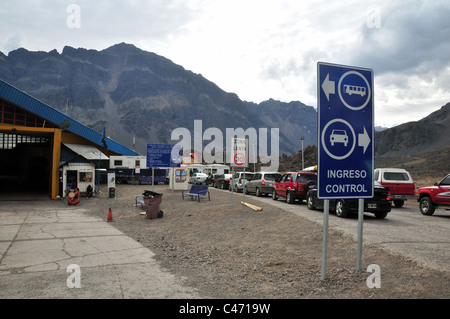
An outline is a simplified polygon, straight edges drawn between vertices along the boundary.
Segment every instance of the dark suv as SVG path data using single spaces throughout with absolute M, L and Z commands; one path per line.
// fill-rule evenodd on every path
M 272 199 L 277 201 L 278 197 L 285 197 L 288 204 L 293 204 L 297 198 L 300 202 L 301 201 L 305 200 L 310 185 L 315 185 L 317 182 L 317 174 L 310 172 L 287 172 L 278 179 L 276 181 L 274 184 L 272 194 Z

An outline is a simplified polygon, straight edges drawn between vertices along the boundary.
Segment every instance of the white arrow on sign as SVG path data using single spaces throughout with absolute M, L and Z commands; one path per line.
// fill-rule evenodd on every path
M 324 81 L 321 86 L 329 102 L 329 95 L 331 94 L 335 94 L 335 82 L 329 80 L 329 75 L 328 73 Z
M 369 136 L 367 132 L 365 126 L 364 129 L 364 133 L 362 134 L 358 134 L 358 146 L 363 147 L 363 153 L 364 155 L 371 141 Z

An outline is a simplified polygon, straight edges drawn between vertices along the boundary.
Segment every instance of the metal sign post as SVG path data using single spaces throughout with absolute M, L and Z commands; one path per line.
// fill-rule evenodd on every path
M 232 137 L 231 142 L 230 161 L 232 169 L 231 192 L 231 206 L 233 206 L 234 179 L 233 178 L 234 172 L 233 167 L 239 167 L 244 169 L 244 177 L 245 175 L 245 168 L 248 167 L 248 161 L 249 163 L 248 156 L 249 152 L 248 147 L 248 138 L 242 138 Z M 245 181 L 245 177 L 244 180 Z
M 357 249 L 356 270 L 361 271 L 362 269 L 362 253 L 363 233 L 363 229 L 364 209 L 364 199 L 359 199 L 358 202 L 358 236 Z
M 328 249 L 328 231 L 329 209 L 329 200 L 324 200 L 324 209 L 323 214 L 324 212 L 323 221 L 323 235 L 322 256 L 321 276 L 321 280 L 325 280 L 326 278 L 327 259 Z
M 373 178 L 374 164 L 374 112 L 373 73 L 371 69 L 319 62 L 317 66 L 318 126 L 318 170 L 317 197 L 326 201 L 332 199 L 359 199 L 358 246 L 357 269 L 361 269 L 362 241 L 362 230 L 364 206 L 364 198 L 372 198 L 374 194 Z M 324 215 L 324 241 L 327 237 L 328 225 Z M 322 262 L 322 279 L 325 279 L 326 260 Z M 326 259 L 326 250 L 322 257 Z M 325 251 L 327 243 L 324 242 Z

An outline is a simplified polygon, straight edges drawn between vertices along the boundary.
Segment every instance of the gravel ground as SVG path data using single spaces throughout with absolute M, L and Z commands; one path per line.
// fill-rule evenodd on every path
M 255 211 L 241 204 L 243 194 L 234 194 L 232 204 L 230 192 L 211 189 L 211 202 L 203 198 L 200 203 L 189 198 L 182 200 L 181 191 L 172 192 L 167 185 L 155 185 L 153 190 L 164 194 L 160 208 L 165 213 L 161 219 L 146 219 L 143 208 L 135 206 L 135 196 L 152 189 L 152 185 L 116 185 L 116 199 L 108 199 L 106 190 L 94 199 L 82 199 L 81 205 L 92 213 L 106 220 L 110 207 L 114 220 L 111 224 L 155 253 L 157 259 L 163 267 L 179 277 L 188 286 L 195 287 L 203 298 L 238 299 L 254 298 L 261 299 L 296 299 L 300 298 L 323 299 L 337 298 L 378 299 L 390 298 L 397 299 L 446 299 L 450 297 L 450 274 L 423 268 L 410 260 L 390 254 L 378 248 L 365 246 L 363 252 L 363 272 L 355 269 L 357 244 L 351 237 L 330 229 L 326 280 L 321 281 L 322 226 L 280 209 L 265 204 L 262 211 Z M 364 271 L 371 264 L 378 264 L 381 270 L 381 288 L 369 288 L 366 281 L 374 282 L 372 273 Z M 253 195 L 247 195 L 245 201 L 255 205 L 261 205 Z

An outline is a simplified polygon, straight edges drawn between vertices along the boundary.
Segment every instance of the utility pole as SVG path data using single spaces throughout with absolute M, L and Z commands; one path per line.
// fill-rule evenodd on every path
M 304 136 L 301 137 L 302 151 L 302 170 L 304 170 L 304 147 L 303 149 L 304 143 Z
M 254 161 L 254 172 L 256 172 L 256 160 L 257 158 L 255 150 L 255 144 L 253 144 Z

